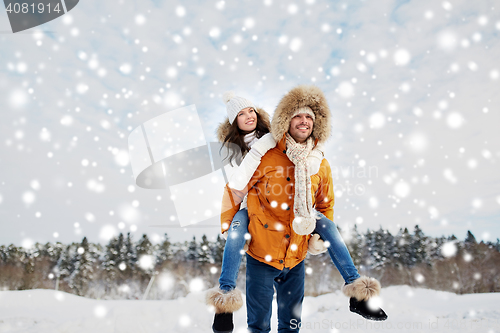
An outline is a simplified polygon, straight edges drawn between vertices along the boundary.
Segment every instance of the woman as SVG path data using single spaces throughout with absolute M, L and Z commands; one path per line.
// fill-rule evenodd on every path
M 227 108 L 228 117 L 219 127 L 217 133 L 218 139 L 225 144 L 235 144 L 245 157 L 229 181 L 229 187 L 241 191 L 246 186 L 260 162 L 261 157 L 270 149 L 274 148 L 276 143 L 269 131 L 270 126 L 268 114 L 263 110 L 254 106 L 252 102 L 244 98 L 236 96 L 231 92 L 227 92 L 222 96 Z M 216 312 L 212 329 L 216 333 L 233 331 L 232 313 L 242 307 L 242 299 L 240 290 L 236 286 L 236 281 L 245 243 L 250 238 L 248 232 L 248 214 L 244 200 L 242 207 L 234 217 L 230 226 L 223 226 L 223 231 L 227 230 L 227 240 L 224 252 L 219 286 L 208 291 L 207 296 L 207 304 L 214 306 Z M 293 230 L 298 234 L 305 235 L 315 232 L 309 243 L 309 253 L 316 254 L 328 251 L 332 260 L 343 277 L 346 283 L 343 289 L 347 296 L 355 297 L 355 301 L 362 302 L 353 310 L 351 299 L 351 311 L 358 313 L 366 318 L 378 320 L 386 319 L 380 314 L 369 310 L 363 302 L 371 296 L 378 294 L 380 286 L 376 280 L 365 277 L 360 277 L 353 263 L 349 253 L 334 223 L 318 212 L 316 224 L 307 230 Z M 317 173 L 323 158 L 322 147 L 315 147 L 307 158 L 309 176 Z M 229 158 L 233 159 L 237 153 L 233 151 Z M 327 241 L 327 247 L 321 238 Z

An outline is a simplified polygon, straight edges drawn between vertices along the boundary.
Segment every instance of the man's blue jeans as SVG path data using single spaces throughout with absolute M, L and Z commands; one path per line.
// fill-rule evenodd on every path
M 324 242 L 328 241 L 330 244 L 328 248 L 328 252 L 334 264 L 342 276 L 346 284 L 350 284 L 360 276 L 353 262 L 350 254 L 334 222 L 330 220 L 321 213 L 317 212 L 320 218 L 316 220 L 316 227 L 313 233 L 317 233 Z
M 230 226 L 223 254 L 221 273 L 219 280 L 219 285 L 220 289 L 229 291 L 235 288 L 243 253 L 242 252 L 246 240 L 244 235 L 248 233 L 248 222 L 249 224 L 248 212 L 246 208 L 245 208 L 238 211 L 235 215 Z
M 305 277 L 304 260 L 291 269 L 285 267 L 282 271 L 265 263 L 258 261 L 247 254 L 246 287 L 246 297 L 248 330 L 253 333 L 266 333 L 271 331 L 270 322 L 272 311 L 272 303 L 274 292 L 273 286 L 276 290 L 278 307 L 278 332 L 282 333 L 289 332 L 298 332 L 300 328 L 302 304 L 304 296 L 304 281 Z

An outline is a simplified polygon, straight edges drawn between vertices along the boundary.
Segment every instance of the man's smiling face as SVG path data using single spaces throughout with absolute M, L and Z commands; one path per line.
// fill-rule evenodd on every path
M 311 134 L 313 130 L 314 121 L 311 115 L 307 113 L 299 113 L 291 119 L 289 133 L 294 139 L 298 143 L 302 143 L 306 141 L 306 140 Z

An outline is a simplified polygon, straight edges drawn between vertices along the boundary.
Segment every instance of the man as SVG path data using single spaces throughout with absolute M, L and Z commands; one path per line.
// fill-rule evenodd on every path
M 246 190 L 238 191 L 228 188 L 223 199 L 221 219 L 223 232 L 227 230 L 234 214 L 238 211 L 240 203 L 248 190 L 247 205 L 250 219 L 249 228 L 251 239 L 247 253 L 246 297 L 248 329 L 252 332 L 269 332 L 274 286 L 277 292 L 278 312 L 278 332 L 295 332 L 299 330 L 302 303 L 304 295 L 304 259 L 307 253 L 310 234 L 314 229 L 315 219 L 313 207 L 333 221 L 334 192 L 330 166 L 326 159 L 322 159 L 319 170 L 312 178 L 308 174 L 306 159 L 315 145 L 326 141 L 330 134 L 330 112 L 324 95 L 319 88 L 312 86 L 298 86 L 283 97 L 274 114 L 271 125 L 271 132 L 277 144 L 262 157 L 261 163 L 253 175 Z

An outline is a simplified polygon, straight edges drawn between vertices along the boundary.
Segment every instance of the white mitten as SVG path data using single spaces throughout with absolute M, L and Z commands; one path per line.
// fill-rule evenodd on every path
M 324 156 L 323 149 L 324 151 L 323 146 L 322 144 L 318 144 L 309 154 L 307 158 L 308 170 L 308 176 L 311 176 L 318 173 L 320 168 L 321 163 Z
M 273 137 L 271 133 L 267 133 L 251 146 L 251 149 L 249 153 L 251 153 L 257 155 L 258 157 L 262 157 L 269 150 L 275 147 L 276 146 L 276 142 Z
M 312 255 L 317 255 L 326 252 L 328 248 L 329 247 L 325 246 L 325 242 L 321 239 L 320 238 L 319 234 L 313 234 L 311 238 L 309 239 L 308 248 L 308 252 Z

